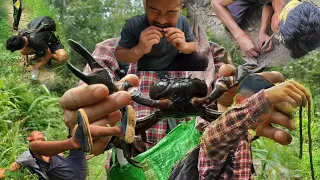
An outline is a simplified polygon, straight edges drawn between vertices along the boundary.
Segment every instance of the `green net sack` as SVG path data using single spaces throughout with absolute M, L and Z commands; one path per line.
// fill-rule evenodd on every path
M 168 179 L 171 172 L 173 166 L 191 149 L 198 146 L 199 142 L 200 132 L 195 129 L 195 120 L 190 120 L 192 121 L 182 123 L 174 129 L 164 138 L 155 146 L 149 150 L 141 154 L 134 158 L 136 160 L 140 162 L 140 166 L 142 166 L 142 169 L 134 167 L 130 164 L 127 164 L 121 167 L 118 162 L 114 161 L 115 162 L 108 173 L 108 180 L 163 180 Z M 115 160 L 115 151 L 113 151 L 113 160 Z

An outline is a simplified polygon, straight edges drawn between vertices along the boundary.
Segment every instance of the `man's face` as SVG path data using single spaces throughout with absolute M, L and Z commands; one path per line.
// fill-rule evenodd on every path
M 149 24 L 152 26 L 156 26 L 161 28 L 170 27 L 174 27 L 176 24 L 179 18 L 182 7 L 181 0 L 147 0 L 145 9 Z
M 43 133 L 39 131 L 33 131 L 29 136 L 28 138 L 29 142 L 36 141 L 44 141 L 45 139 Z

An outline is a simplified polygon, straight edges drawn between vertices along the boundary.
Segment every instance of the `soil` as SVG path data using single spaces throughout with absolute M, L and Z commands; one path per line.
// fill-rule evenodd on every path
M 39 73 L 38 77 L 35 82 L 43 84 L 52 84 L 55 80 L 55 73 L 51 70 L 45 68 L 41 68 L 39 71 Z M 31 18 L 28 17 L 28 10 L 23 8 L 20 21 L 18 29 L 18 31 L 16 31 L 12 29 L 12 35 L 17 35 L 19 31 L 26 27 L 29 22 L 30 22 Z M 8 15 L 9 20 L 12 25 L 13 23 L 13 10 L 12 1 L 5 1 L 6 8 Z M 27 81 L 31 81 L 31 72 L 26 71 L 26 72 L 23 76 L 23 78 Z M 21 55 L 21 58 L 17 59 L 16 64 L 20 64 L 23 62 L 23 58 Z M 29 63 L 33 64 L 36 62 L 31 62 L 29 61 Z M 29 56 L 29 60 L 30 59 L 31 56 Z
M 197 7 L 197 11 L 201 13 L 202 19 L 202 24 L 210 31 L 211 31 L 214 36 L 231 41 L 235 42 L 235 44 L 239 49 L 239 45 L 233 37 L 231 33 L 227 31 L 225 27 L 216 15 L 212 10 L 210 0 L 190 0 L 185 3 L 190 3 Z M 263 54 L 256 58 L 251 58 L 245 57 L 243 52 L 243 57 L 246 62 L 250 63 L 254 63 L 258 62 L 259 66 L 265 64 L 269 66 L 280 64 L 285 64 L 288 62 L 294 60 L 290 56 L 289 51 L 285 48 L 283 44 L 279 42 L 277 35 L 273 40 L 274 49 L 270 53 Z M 256 44 L 258 43 L 258 37 L 261 21 L 262 7 L 258 7 L 253 10 L 250 10 L 245 19 L 242 26 L 243 30 L 251 37 Z M 269 33 L 271 37 L 272 32 L 270 28 Z

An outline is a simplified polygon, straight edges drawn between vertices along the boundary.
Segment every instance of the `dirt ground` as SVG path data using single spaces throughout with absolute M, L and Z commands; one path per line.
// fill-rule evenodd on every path
M 37 82 L 44 84 L 50 83 L 51 85 L 54 81 L 55 77 L 55 73 L 49 69 L 43 68 L 42 67 L 39 71 L 38 78 L 36 79 L 36 83 Z M 12 35 L 17 35 L 20 30 L 27 26 L 27 25 L 30 21 L 31 18 L 28 17 L 28 11 L 27 9 L 23 9 L 19 25 L 18 30 L 18 31 L 14 31 L 12 28 Z M 11 24 L 13 24 L 13 10 L 12 1 L 7 1 L 5 2 L 9 20 L 10 20 Z M 31 72 L 26 71 L 26 72 L 24 75 L 25 80 L 27 81 L 31 80 Z M 21 56 L 17 61 L 19 64 L 23 62 L 23 57 Z M 32 56 L 29 56 L 29 60 L 30 58 Z
M 238 46 L 237 42 L 236 42 L 231 33 L 229 33 L 213 11 L 212 10 L 210 0 L 191 0 L 190 3 L 194 5 L 195 4 L 201 14 L 202 18 L 202 24 L 217 37 L 225 39 L 230 41 L 234 41 L 237 46 Z M 280 43 L 276 36 L 273 40 L 274 49 L 271 52 L 261 55 L 255 59 L 251 58 L 244 57 L 245 61 L 252 63 L 256 62 L 260 65 L 266 64 L 270 66 L 278 64 L 285 64 L 290 61 L 293 60 L 290 56 L 289 51 L 285 48 L 283 44 Z M 248 13 L 244 22 L 243 27 L 245 31 L 253 40 L 257 45 L 258 41 L 258 34 L 260 29 L 262 8 L 258 7 Z M 270 28 L 269 35 L 271 36 L 272 32 Z

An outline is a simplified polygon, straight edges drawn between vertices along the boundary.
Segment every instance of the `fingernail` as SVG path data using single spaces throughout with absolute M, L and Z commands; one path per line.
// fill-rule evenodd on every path
M 104 97 L 105 91 L 103 88 L 99 87 L 98 88 L 94 90 L 93 94 L 95 98 L 101 98 L 103 95 Z
M 116 97 L 116 99 L 115 99 L 117 104 L 120 105 L 127 105 L 130 101 L 127 95 L 123 93 L 120 92 Z

